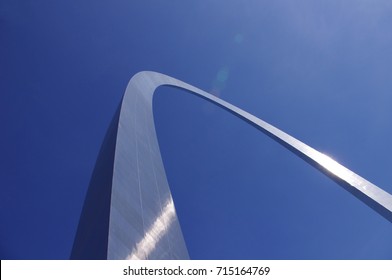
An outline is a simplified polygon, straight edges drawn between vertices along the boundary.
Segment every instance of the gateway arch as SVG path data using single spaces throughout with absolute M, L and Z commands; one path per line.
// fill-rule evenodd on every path
M 137 73 L 129 82 L 121 104 L 114 117 L 101 148 L 87 193 L 70 259 L 188 259 L 189 257 L 175 210 L 160 152 L 154 124 L 152 103 L 154 91 L 160 86 L 170 86 L 179 88 L 196 95 L 226 110 L 242 119 L 285 147 L 326 175 L 387 219 L 392 222 L 392 195 L 351 171 L 330 158 L 275 127 L 239 108 L 195 87 L 163 74 L 145 71 Z

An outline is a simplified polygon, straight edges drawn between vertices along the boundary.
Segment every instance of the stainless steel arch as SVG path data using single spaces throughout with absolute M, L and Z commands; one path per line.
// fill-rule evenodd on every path
M 171 77 L 155 72 L 139 72 L 129 82 L 122 102 L 118 124 L 114 160 L 107 254 L 108 259 L 128 258 L 133 259 L 154 259 L 189 258 L 175 211 L 158 145 L 153 117 L 152 103 L 153 95 L 157 87 L 164 85 L 172 86 L 184 89 L 213 103 L 238 116 L 287 148 L 328 176 L 382 215 L 392 222 L 392 196 L 388 193 L 341 165 L 332 159 L 264 121 L 204 91 Z

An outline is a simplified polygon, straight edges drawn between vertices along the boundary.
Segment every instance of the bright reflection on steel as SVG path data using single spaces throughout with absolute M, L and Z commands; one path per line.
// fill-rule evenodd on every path
M 166 205 L 160 215 L 156 219 L 149 229 L 146 231 L 145 235 L 136 245 L 134 249 L 131 254 L 126 259 L 134 260 L 147 259 L 156 246 L 161 240 L 166 233 L 168 228 L 170 227 L 174 220 L 176 216 L 174 205 L 172 199 L 166 203 Z
M 352 181 L 352 176 L 353 178 L 354 173 L 328 156 L 324 154 L 318 152 L 316 153 L 315 154 L 315 159 L 327 170 L 333 174 L 339 177 L 343 178 L 347 178 L 348 181 Z

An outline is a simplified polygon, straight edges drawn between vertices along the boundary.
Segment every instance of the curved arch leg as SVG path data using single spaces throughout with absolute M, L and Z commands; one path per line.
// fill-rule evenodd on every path
M 107 154 L 114 153 L 112 169 L 108 173 L 112 178 L 111 185 L 106 187 L 111 190 L 110 196 L 104 203 L 108 210 L 106 220 L 108 227 L 106 234 L 107 245 L 105 253 L 108 259 L 187 259 L 188 255 L 177 217 L 162 161 L 154 125 L 152 102 L 154 92 L 160 86 L 171 86 L 183 89 L 219 106 L 244 120 L 293 152 L 343 187 L 379 213 L 387 219 L 392 222 L 392 196 L 386 192 L 330 158 L 275 127 L 239 108 L 217 97 L 176 79 L 159 73 L 146 71 L 137 73 L 129 82 L 120 108 L 118 122 L 114 121 L 114 132 L 111 139 L 115 138 L 115 145 Z M 89 242 L 85 232 L 82 228 L 83 224 L 91 214 L 82 215 L 73 251 L 73 258 L 82 258 L 82 253 L 75 253 L 84 242 Z M 87 197 L 83 213 L 92 207 L 87 205 Z M 93 178 L 89 189 L 94 189 Z M 90 227 L 90 237 L 95 228 Z

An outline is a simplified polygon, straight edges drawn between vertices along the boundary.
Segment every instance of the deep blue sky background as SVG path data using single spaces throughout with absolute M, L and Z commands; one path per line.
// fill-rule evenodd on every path
M 170 75 L 210 92 L 280 128 L 332 157 L 392 194 L 392 159 L 391 154 L 392 122 L 392 4 L 389 0 L 315 1 L 173 1 L 87 0 L 82 1 L 2 0 L 0 4 L 0 243 L 0 259 L 65 259 L 69 257 L 84 197 L 103 137 L 131 76 L 142 70 L 153 70 Z M 191 257 L 197 259 L 373 259 L 392 259 L 392 225 L 350 194 L 258 131 L 220 109 L 195 97 L 175 89 L 161 88 L 154 102 L 159 140 L 177 210 Z

